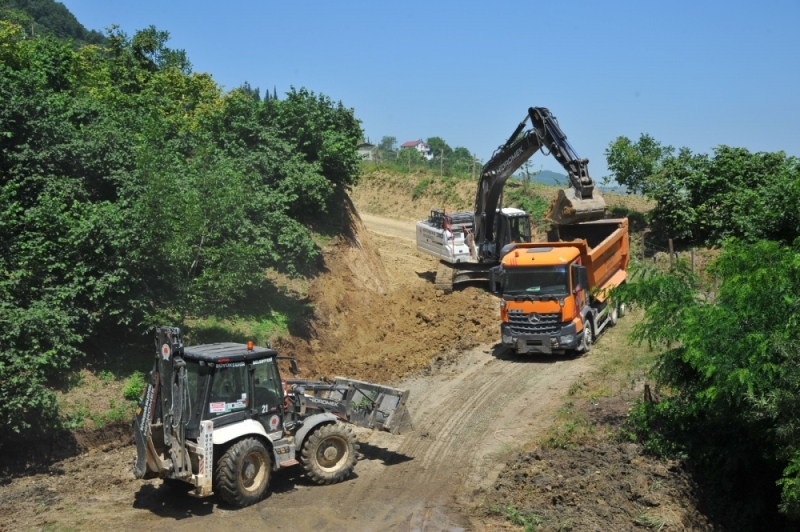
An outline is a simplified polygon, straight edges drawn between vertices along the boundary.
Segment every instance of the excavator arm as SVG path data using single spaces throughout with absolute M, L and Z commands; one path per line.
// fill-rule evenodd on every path
M 554 223 L 567 224 L 604 218 L 605 212 L 605 202 L 596 190 L 588 171 L 588 160 L 579 158 L 553 116 L 548 109 L 541 107 L 531 107 L 523 120 L 516 128 L 504 145 L 500 146 L 483 168 L 476 196 L 474 214 L 475 240 L 478 244 L 480 256 L 486 259 L 494 252 L 494 219 L 504 186 L 509 177 L 540 149 L 545 147 L 566 170 L 572 188 L 559 191 L 557 199 L 550 209 L 548 216 Z M 528 120 L 532 124 L 530 129 L 525 130 Z

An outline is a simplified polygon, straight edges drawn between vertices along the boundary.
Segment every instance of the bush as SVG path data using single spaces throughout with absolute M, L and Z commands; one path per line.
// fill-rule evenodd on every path
M 130 401 L 136 401 L 140 398 L 145 386 L 145 375 L 140 371 L 135 371 L 126 381 L 123 393 L 124 398 Z
M 689 457 L 702 478 L 713 486 L 712 490 L 728 500 L 737 529 L 759 529 L 759 523 L 774 521 L 778 504 L 785 516 L 800 518 L 800 381 L 800 346 L 797 333 L 800 321 L 800 238 L 791 246 L 769 241 L 747 244 L 737 241 L 726 241 L 723 252 L 707 273 L 721 282 L 716 292 L 683 267 L 668 273 L 650 272 L 637 274 L 638 280 L 618 289 L 619 300 L 645 307 L 645 319 L 634 327 L 634 337 L 662 350 L 653 372 L 659 386 L 664 389 L 664 397 L 657 405 L 640 404 L 631 412 L 630 423 L 649 451 L 659 455 L 679 455 Z

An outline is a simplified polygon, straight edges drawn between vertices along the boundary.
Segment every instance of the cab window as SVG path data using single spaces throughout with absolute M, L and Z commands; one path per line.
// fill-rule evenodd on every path
M 277 410 L 282 403 L 282 385 L 273 359 L 270 358 L 262 360 L 253 361 L 256 409 L 260 412 L 264 412 Z
M 244 362 L 218 364 L 214 371 L 208 409 L 211 418 L 234 412 L 242 411 L 247 408 L 250 395 L 248 373 Z

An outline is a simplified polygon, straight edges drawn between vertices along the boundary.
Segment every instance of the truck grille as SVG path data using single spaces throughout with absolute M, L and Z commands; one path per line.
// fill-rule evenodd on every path
M 519 310 L 508 310 L 508 323 L 513 332 L 517 334 L 549 334 L 559 330 L 561 313 L 547 313 L 543 314 L 535 313 L 525 313 Z M 530 318 L 534 316 L 533 320 Z

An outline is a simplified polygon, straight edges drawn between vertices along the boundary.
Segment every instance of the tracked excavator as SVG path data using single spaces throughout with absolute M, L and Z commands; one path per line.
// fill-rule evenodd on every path
M 509 177 L 540 149 L 547 150 L 566 170 L 570 187 L 559 190 L 546 215 L 554 224 L 565 225 L 602 219 L 605 215 L 606 205 L 589 175 L 588 160 L 580 158 L 567 140 L 556 119 L 547 108 L 532 107 L 504 144 L 499 147 L 482 169 L 473 211 L 448 213 L 443 209 L 433 209 L 427 219 L 416 223 L 416 248 L 440 258 L 435 287 L 449 293 L 455 284 L 470 281 L 488 281 L 491 268 L 499 263 L 502 257 L 501 250 L 511 242 L 521 243 L 531 241 L 531 225 L 528 213 L 520 209 L 502 208 L 502 191 Z
M 310 481 L 319 484 L 338 483 L 349 477 L 356 463 L 358 448 L 352 425 L 401 434 L 412 429 L 406 406 L 409 391 L 356 380 L 337 377 L 333 380 L 281 379 L 277 361 L 286 358 L 293 374 L 299 372 L 294 359 L 280 356 L 271 348 L 233 342 L 185 346 L 179 328 L 158 327 L 155 337 L 155 360 L 132 423 L 137 454 L 133 474 L 139 479 L 160 478 L 172 488 L 184 489 L 198 498 L 217 494 L 227 503 L 241 507 L 256 503 L 265 496 L 273 471 L 299 466 Z

